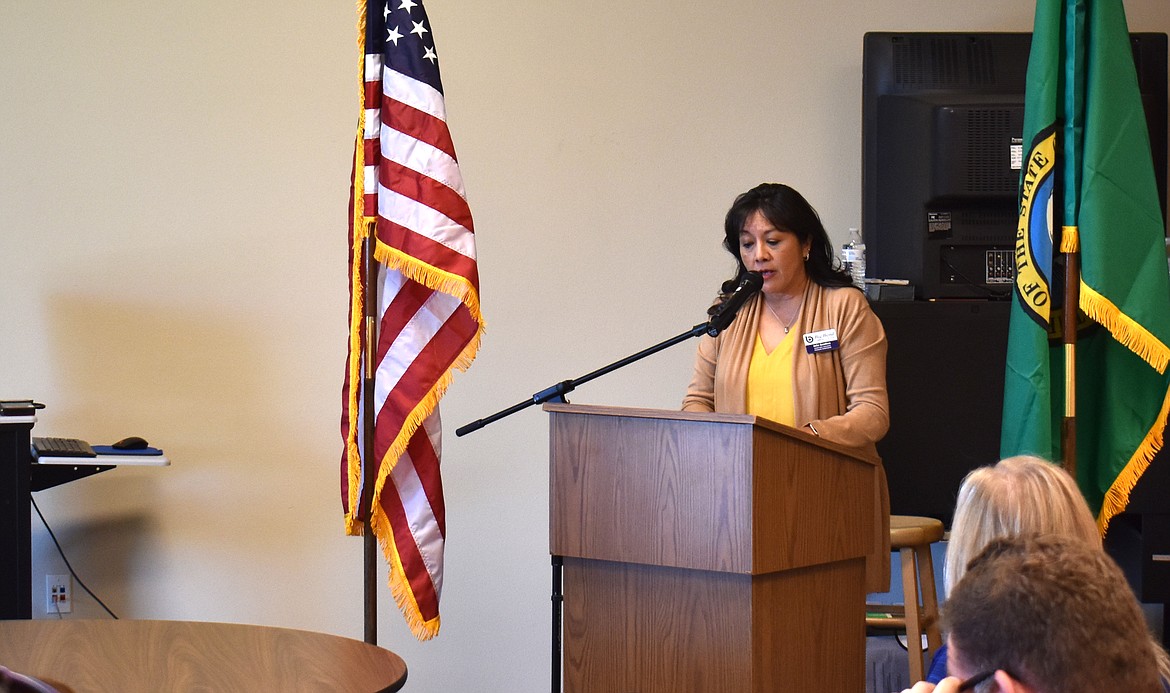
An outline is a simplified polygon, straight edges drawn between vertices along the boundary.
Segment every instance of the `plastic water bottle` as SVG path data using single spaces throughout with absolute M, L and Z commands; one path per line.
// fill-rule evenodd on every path
M 865 289 L 866 264 L 865 245 L 858 228 L 850 228 L 848 242 L 841 247 L 841 256 L 842 268 L 851 275 L 854 284 L 863 290 Z

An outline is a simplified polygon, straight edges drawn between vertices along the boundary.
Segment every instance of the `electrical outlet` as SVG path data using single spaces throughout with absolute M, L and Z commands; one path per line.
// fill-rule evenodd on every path
M 70 613 L 72 609 L 71 575 L 46 575 L 46 613 L 50 615 L 62 613 Z

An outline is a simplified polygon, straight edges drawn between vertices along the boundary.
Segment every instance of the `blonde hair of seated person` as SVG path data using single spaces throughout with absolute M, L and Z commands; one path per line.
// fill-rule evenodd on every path
M 994 465 L 978 468 L 968 473 L 960 486 L 947 547 L 944 572 L 944 584 L 948 595 L 965 573 L 968 563 L 996 538 L 1021 536 L 1027 534 L 1054 534 L 1079 539 L 1098 549 L 1102 549 L 1102 541 L 1094 518 L 1083 496 L 1071 475 L 1060 466 L 1039 457 L 1024 455 L 1003 459 Z M 1170 658 L 1162 647 L 1155 642 L 1159 670 L 1164 679 L 1170 680 Z
M 994 465 L 974 469 L 964 478 L 959 491 L 946 554 L 944 582 L 948 594 L 962 577 L 969 562 L 993 539 L 1024 534 L 1055 534 L 1079 538 L 1099 548 L 1101 541 L 1094 518 L 1074 480 L 1062 467 L 1035 456 L 1018 456 L 1005 459 Z

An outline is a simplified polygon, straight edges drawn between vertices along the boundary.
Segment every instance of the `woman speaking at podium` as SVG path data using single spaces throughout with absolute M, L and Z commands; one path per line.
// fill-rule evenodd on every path
M 766 182 L 738 196 L 726 216 L 724 246 L 736 259 L 737 271 L 712 310 L 716 310 L 750 271 L 763 275 L 762 290 L 744 303 L 728 326 L 715 337 L 702 336 L 698 345 L 693 377 L 683 402 L 684 411 L 746 413 L 805 430 L 830 441 L 877 456 L 875 443 L 887 433 L 889 421 L 886 381 L 886 339 L 882 325 L 846 272 L 834 268 L 834 249 L 816 211 L 797 191 L 786 185 Z M 889 585 L 889 505 L 884 473 L 879 466 L 876 506 L 880 514 L 874 553 L 867 558 L 866 579 L 868 592 L 885 591 Z

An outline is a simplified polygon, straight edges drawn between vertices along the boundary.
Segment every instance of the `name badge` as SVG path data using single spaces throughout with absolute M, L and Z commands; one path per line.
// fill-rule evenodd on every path
M 803 340 L 807 353 L 812 354 L 839 349 L 839 343 L 836 331 L 833 327 L 829 329 L 803 334 Z

